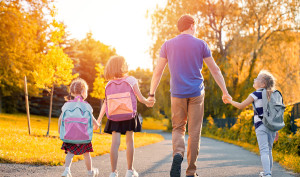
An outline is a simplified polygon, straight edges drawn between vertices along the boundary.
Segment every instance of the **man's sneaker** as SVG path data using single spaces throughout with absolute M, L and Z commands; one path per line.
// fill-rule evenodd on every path
M 71 172 L 67 170 L 65 170 L 62 174 L 61 176 L 64 177 L 72 177 Z
M 94 168 L 90 171 L 88 171 L 88 177 L 97 177 L 99 174 L 99 170 L 96 168 Z
M 109 177 L 118 177 L 118 172 L 111 172 Z
M 199 177 L 197 173 L 195 175 L 189 176 L 185 176 L 188 177 Z
M 138 177 L 139 176 L 135 169 L 131 169 L 133 170 L 127 170 L 126 175 L 124 176 L 129 177 Z
M 181 173 L 181 164 L 183 160 L 183 158 L 181 154 L 178 153 L 174 155 L 172 164 L 170 172 L 170 177 L 180 177 Z

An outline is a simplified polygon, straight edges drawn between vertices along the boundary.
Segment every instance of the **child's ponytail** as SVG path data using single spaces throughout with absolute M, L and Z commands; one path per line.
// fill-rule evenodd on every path
M 261 70 L 259 74 L 260 75 L 262 76 L 263 81 L 265 85 L 265 89 L 267 90 L 267 95 L 269 100 L 271 94 L 275 89 L 276 81 L 275 77 L 269 72 L 265 70 Z
M 68 101 L 72 99 L 72 95 L 77 94 L 81 94 L 83 90 L 88 90 L 88 86 L 85 80 L 84 80 L 80 78 L 77 78 L 73 80 L 70 86 L 70 88 L 69 95 L 64 97 L 66 101 Z

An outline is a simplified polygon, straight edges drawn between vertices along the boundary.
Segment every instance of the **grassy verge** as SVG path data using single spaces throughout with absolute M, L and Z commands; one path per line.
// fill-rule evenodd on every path
M 285 168 L 293 171 L 296 173 L 300 173 L 300 157 L 298 156 L 286 154 L 284 154 L 273 149 L 273 160 L 277 162 Z M 229 143 L 240 146 L 258 155 L 259 155 L 259 150 L 258 146 L 253 145 L 248 143 L 237 141 L 231 140 L 224 138 L 217 137 L 217 136 L 205 133 L 202 136 L 215 139 L 221 141 Z
M 57 121 L 58 123 L 58 118 L 52 118 L 50 128 L 50 137 L 45 137 L 47 131 L 48 121 L 48 117 L 36 116 L 31 116 L 31 135 L 28 135 L 27 119 L 25 114 L 0 114 L 0 163 L 15 163 L 53 165 L 63 165 L 65 156 L 64 151 L 60 149 L 63 142 L 59 138 Z M 105 134 L 94 133 L 93 142 L 92 140 L 94 152 L 90 154 L 93 156 L 101 155 L 109 152 L 111 143 L 111 135 Z M 138 147 L 162 141 L 163 137 L 157 134 L 139 133 L 135 133 L 135 147 Z M 120 150 L 126 149 L 125 136 L 121 135 L 121 141 Z M 84 158 L 81 156 L 75 156 L 73 160 L 77 161 Z
M 145 117 L 143 121 L 142 126 L 143 129 L 154 130 L 165 130 L 163 131 L 167 130 L 168 122 L 170 121 L 167 119 L 159 120 L 149 117 Z

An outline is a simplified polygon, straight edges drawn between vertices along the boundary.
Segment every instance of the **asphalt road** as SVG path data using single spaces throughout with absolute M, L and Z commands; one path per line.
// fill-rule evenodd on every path
M 258 177 L 258 173 L 262 170 L 260 159 L 260 157 L 240 147 L 211 139 L 202 137 L 201 142 L 201 146 L 197 164 L 197 173 L 202 177 Z M 135 154 L 134 168 L 135 168 L 141 177 L 168 177 L 172 161 L 172 148 L 171 133 L 160 133 L 165 137 L 164 141 L 154 144 L 142 147 L 136 149 Z M 60 176 L 64 169 L 63 166 L 56 167 L 44 166 L 38 166 L 14 164 L 0 164 L 0 177 L 12 176 L 25 177 L 29 176 L 36 177 L 51 177 Z M 110 172 L 110 165 L 109 154 L 93 158 L 93 166 L 100 169 L 100 177 L 108 177 Z M 79 177 L 86 176 L 86 168 L 83 160 L 72 164 L 71 168 L 72 176 L 75 177 Z M 289 177 L 300 176 L 299 174 L 294 174 L 283 169 L 278 163 L 274 163 L 273 172 L 273 177 Z M 125 151 L 120 151 L 119 154 L 118 166 L 119 176 L 124 177 L 127 169 L 126 159 L 126 155 Z M 185 171 L 187 167 L 186 157 L 185 156 L 182 167 L 182 176 L 185 176 Z

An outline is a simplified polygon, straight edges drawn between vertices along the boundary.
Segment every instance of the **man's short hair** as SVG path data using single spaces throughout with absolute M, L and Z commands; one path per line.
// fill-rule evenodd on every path
M 195 19 L 190 15 L 182 15 L 179 19 L 177 23 L 177 27 L 180 32 L 182 32 L 188 29 L 189 29 L 190 26 L 195 23 Z

